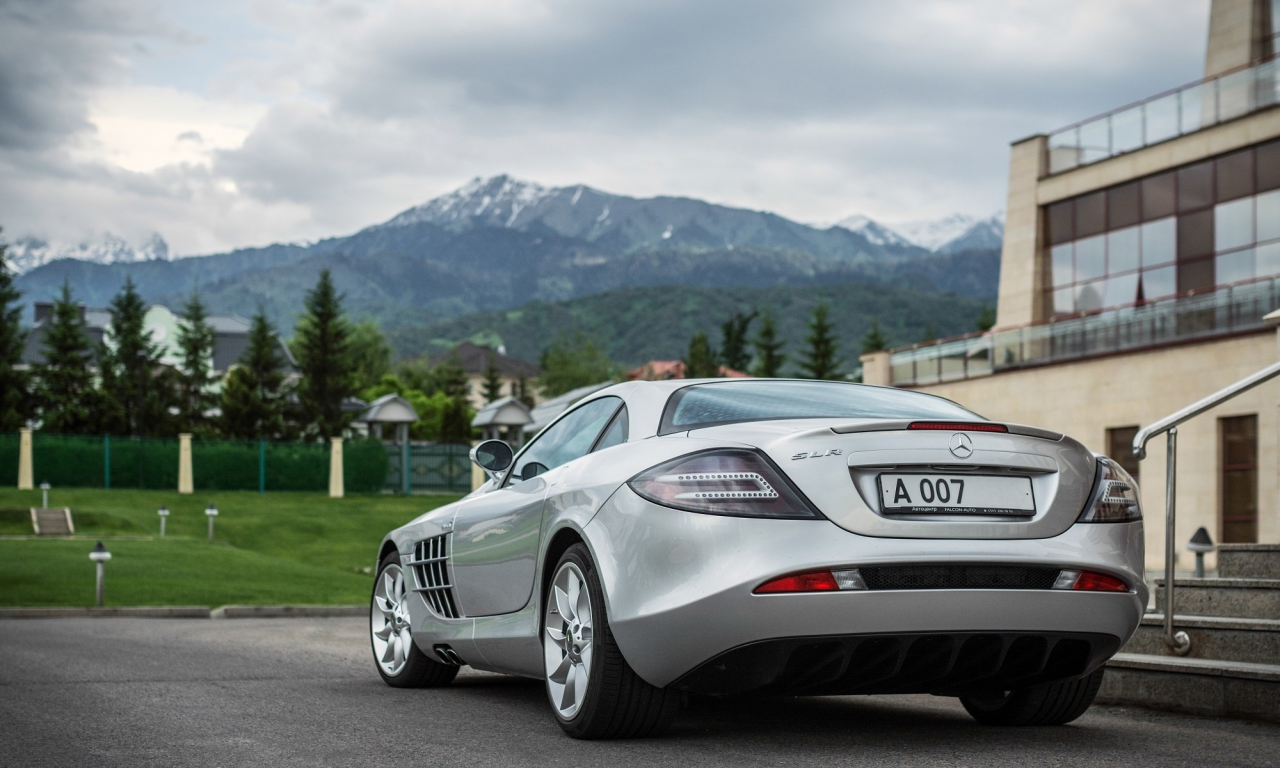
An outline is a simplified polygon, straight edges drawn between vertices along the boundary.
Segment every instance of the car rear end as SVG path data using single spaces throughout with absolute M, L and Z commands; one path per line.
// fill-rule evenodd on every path
M 650 683 L 702 693 L 827 694 L 909 692 L 952 694 L 1021 688 L 1086 676 L 1114 654 L 1135 630 L 1145 606 L 1142 528 L 1135 487 L 1123 470 L 1064 435 L 982 419 L 946 401 L 893 389 L 801 390 L 801 406 L 762 405 L 790 395 L 785 382 L 760 382 L 729 391 L 702 384 L 668 406 L 661 438 L 680 442 L 679 457 L 640 474 L 616 493 L 587 527 L 607 591 L 614 634 L 632 667 Z M 835 417 L 816 416 L 833 391 Z M 681 400 L 695 399 L 680 422 Z M 799 411 L 804 418 L 770 418 Z

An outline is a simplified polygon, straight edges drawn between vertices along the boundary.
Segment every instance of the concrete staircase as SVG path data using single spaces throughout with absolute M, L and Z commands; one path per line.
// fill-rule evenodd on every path
M 32 508 L 31 513 L 34 532 L 40 536 L 68 536 L 74 534 L 74 525 L 69 508 Z
M 1232 716 L 1280 722 L 1280 545 L 1228 544 L 1218 546 L 1218 576 L 1214 578 L 1176 578 L 1174 627 L 1191 636 L 1191 652 L 1183 658 L 1168 652 L 1163 641 L 1164 580 L 1156 581 L 1156 613 L 1147 614 L 1131 641 L 1111 660 L 1098 701 L 1104 703 L 1129 704 L 1215 716 Z

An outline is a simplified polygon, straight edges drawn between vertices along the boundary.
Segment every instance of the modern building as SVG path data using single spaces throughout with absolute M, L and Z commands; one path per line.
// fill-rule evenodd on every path
M 216 335 L 211 367 L 216 375 L 222 375 L 235 363 L 249 346 L 250 321 L 236 315 L 226 314 L 209 314 L 206 319 Z M 179 362 L 178 331 L 182 319 L 163 305 L 154 305 L 148 309 L 143 325 L 161 348 L 161 362 L 166 365 L 175 365 Z M 24 364 L 33 365 L 44 361 L 44 335 L 53 315 L 53 302 L 36 302 L 34 306 L 34 321 L 27 338 L 24 351 Z M 111 324 L 111 313 L 105 309 L 87 308 L 81 305 L 81 316 L 85 323 L 85 331 L 92 346 L 96 348 L 107 336 L 106 332 Z M 295 364 L 291 353 L 282 340 L 281 353 L 291 368 Z
M 504 347 L 495 348 L 464 341 L 455 346 L 451 352 L 429 359 L 429 365 L 438 365 L 451 359 L 456 360 L 467 374 L 469 385 L 469 399 L 473 407 L 478 410 L 486 406 L 485 385 L 488 371 L 491 364 L 497 369 L 501 383 L 500 395 L 518 397 L 526 395 L 536 401 L 536 392 L 531 382 L 541 374 L 541 369 L 535 364 L 506 356 Z
M 1280 307 L 1280 116 L 1279 1 L 1212 0 L 1204 79 L 1058 130 L 1013 142 L 996 325 L 990 332 L 863 356 L 865 380 L 942 395 L 991 418 L 1063 431 L 1128 465 L 1141 484 L 1147 518 L 1148 563 L 1164 561 L 1165 440 L 1152 441 L 1145 461 L 1135 461 L 1131 445 L 1137 430 L 1276 362 L 1280 350 L 1276 328 L 1262 318 Z M 1280 542 L 1280 381 L 1273 380 L 1182 425 L 1178 439 L 1178 550 L 1203 525 L 1217 542 Z

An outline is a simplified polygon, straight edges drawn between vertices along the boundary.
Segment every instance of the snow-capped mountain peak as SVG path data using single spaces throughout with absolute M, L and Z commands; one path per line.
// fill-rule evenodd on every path
M 897 232 L 863 215 L 854 215 L 841 220 L 833 225 L 856 233 L 862 236 L 875 245 L 907 246 L 912 245 L 912 242 Z
M 425 222 L 443 225 L 471 219 L 484 219 L 486 224 L 510 227 L 516 226 L 521 213 L 561 190 L 513 178 L 505 174 L 485 179 L 477 177 L 458 189 L 403 212 L 386 222 L 383 226 L 402 226 Z
M 61 259 L 74 259 L 102 264 L 127 263 L 155 260 L 172 260 L 167 242 L 158 234 L 153 232 L 137 241 L 132 242 L 111 233 L 104 233 L 99 239 L 72 244 L 29 237 L 24 237 L 6 246 L 6 263 L 14 273 L 23 273 L 48 263 Z

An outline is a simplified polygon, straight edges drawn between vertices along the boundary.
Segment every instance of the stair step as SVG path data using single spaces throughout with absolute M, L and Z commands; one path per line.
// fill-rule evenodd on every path
M 1266 619 L 1246 619 L 1211 616 L 1179 615 L 1174 616 L 1174 629 L 1184 631 L 1191 637 L 1192 645 L 1188 658 L 1273 664 L 1280 664 L 1280 620 Z M 1137 631 L 1122 650 L 1126 653 L 1169 656 L 1163 641 L 1163 614 L 1146 614 Z
M 1280 579 L 1238 578 L 1176 578 L 1175 610 L 1178 614 L 1269 619 L 1280 619 Z M 1164 612 L 1164 579 L 1157 579 L 1156 584 L 1156 612 Z
M 1125 653 L 1113 657 L 1107 664 L 1107 672 L 1097 699 L 1098 703 L 1132 705 L 1212 716 L 1229 716 L 1280 722 L 1280 665 Z
M 1241 578 L 1261 578 L 1280 579 L 1280 544 L 1223 544 L 1218 546 L 1218 571 L 1220 577 Z
M 33 526 L 37 534 L 43 536 L 67 536 L 75 533 L 69 509 L 65 508 L 32 508 Z

